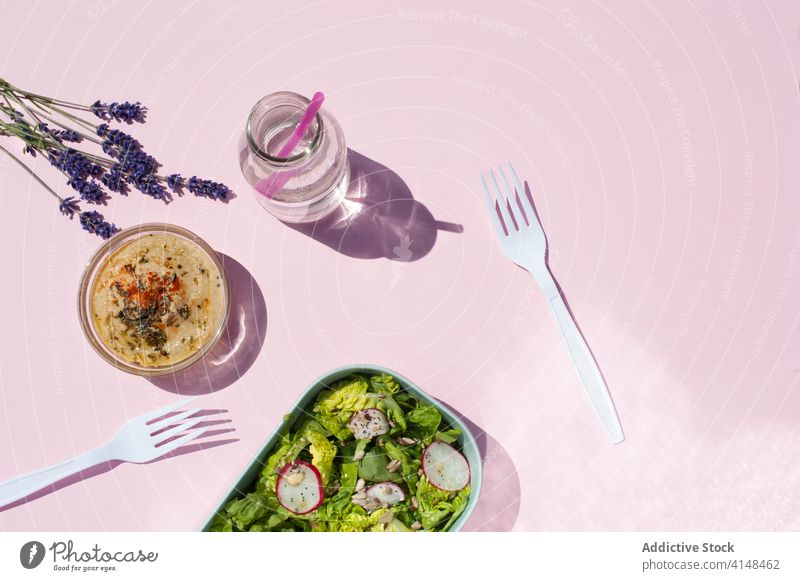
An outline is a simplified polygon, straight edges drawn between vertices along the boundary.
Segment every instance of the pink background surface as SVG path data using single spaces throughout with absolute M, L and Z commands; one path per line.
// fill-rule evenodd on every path
M 113 201 L 104 213 L 121 226 L 163 220 L 190 228 L 250 272 L 261 292 L 239 281 L 239 295 L 263 296 L 267 314 L 263 348 L 247 324 L 234 334 L 249 351 L 239 354 L 241 379 L 200 399 L 205 408 L 226 410 L 235 430 L 211 439 L 234 441 L 142 466 L 126 464 L 0 513 L 0 530 L 196 530 L 301 391 L 317 376 L 344 363 L 373 362 L 394 368 L 461 412 L 484 432 L 485 490 L 467 530 L 797 530 L 800 526 L 800 395 L 798 391 L 800 202 L 797 54 L 800 10 L 795 2 L 676 2 L 450 3 L 292 3 L 287 9 L 256 2 L 132 3 L 98 0 L 63 5 L 6 1 L 0 10 L 9 29 L 0 40 L 3 78 L 30 90 L 76 101 L 139 99 L 150 107 L 149 121 L 134 133 L 167 168 L 224 181 L 239 193 L 228 206 L 186 197 L 167 207 L 135 193 Z M 177 400 L 169 385 L 123 374 L 104 364 L 84 341 L 74 307 L 82 267 L 100 242 L 57 214 L 53 200 L 11 162 L 0 157 L 0 221 L 6 250 L 0 359 L 0 480 L 70 457 L 110 438 L 125 419 Z M 240 175 L 235 148 L 250 106 L 264 94 L 286 89 L 308 94 L 323 89 L 354 150 L 398 173 L 416 199 L 410 262 L 392 259 L 408 223 L 377 212 L 351 229 L 373 238 L 371 258 L 349 256 L 279 223 L 258 206 Z M 477 186 L 479 170 L 510 159 L 531 184 L 551 245 L 551 264 L 608 379 L 628 440 L 612 448 L 582 393 L 545 304 L 531 278 L 504 258 L 492 238 Z M 41 161 L 35 166 L 67 196 L 63 180 Z M 234 318 L 253 318 L 246 299 L 234 308 Z M 434 230 L 434 220 L 463 226 L 459 233 Z

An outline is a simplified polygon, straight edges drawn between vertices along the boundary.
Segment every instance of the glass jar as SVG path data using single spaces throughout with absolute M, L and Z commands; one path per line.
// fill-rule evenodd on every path
M 255 195 L 261 205 L 278 219 L 290 223 L 313 222 L 327 215 L 339 206 L 347 191 L 349 176 L 345 139 L 340 126 L 333 116 L 324 108 L 320 110 L 289 157 L 280 157 L 279 153 L 299 122 L 310 100 L 294 92 L 276 92 L 261 99 L 251 110 L 240 146 L 240 165 L 246 180 L 255 190 Z M 271 198 L 265 195 L 271 180 L 283 185 Z
M 226 326 L 230 308 L 230 293 L 226 273 L 215 251 L 197 235 L 183 228 L 174 225 L 161 223 L 148 223 L 123 230 L 103 243 L 91 258 L 83 272 L 78 294 L 78 308 L 82 328 L 88 342 L 103 359 L 120 370 L 142 376 L 161 376 L 178 372 L 197 362 L 213 348 L 220 339 Z M 99 313 L 95 307 L 95 296 L 104 290 L 98 284 L 104 272 L 118 272 L 118 267 L 115 263 L 126 249 L 138 247 L 150 249 L 149 258 L 133 267 L 126 265 L 119 267 L 127 272 L 172 259 L 168 256 L 170 243 L 191 250 L 189 258 L 195 256 L 197 263 L 206 267 L 199 269 L 209 282 L 193 287 L 207 294 L 209 316 L 197 338 L 201 340 L 185 356 L 172 358 L 167 362 L 157 365 L 145 365 L 124 356 L 107 343 L 107 336 L 117 339 L 108 326 L 108 332 L 99 327 L 104 319 L 104 313 Z M 194 275 L 194 268 L 188 263 L 178 264 L 176 260 L 172 283 L 191 270 Z M 111 303 L 106 303 L 111 314 L 116 312 Z M 143 311 L 140 306 L 136 314 L 140 316 Z M 181 313 L 180 319 L 190 320 Z M 181 338 L 177 330 L 176 337 Z

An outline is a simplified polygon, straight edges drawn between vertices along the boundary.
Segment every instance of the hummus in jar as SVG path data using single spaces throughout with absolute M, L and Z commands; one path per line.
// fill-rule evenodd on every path
M 150 233 L 134 239 L 117 250 L 100 266 L 90 297 L 90 317 L 99 338 L 106 347 L 123 360 L 144 367 L 158 367 L 175 365 L 198 351 L 215 335 L 226 308 L 225 283 L 215 262 L 201 247 L 187 239 L 167 233 Z

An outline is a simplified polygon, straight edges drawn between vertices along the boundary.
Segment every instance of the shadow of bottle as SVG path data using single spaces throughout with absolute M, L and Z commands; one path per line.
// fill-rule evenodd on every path
M 472 514 L 465 524 L 462 530 L 466 532 L 506 532 L 512 530 L 519 515 L 521 499 L 521 486 L 517 470 L 511 458 L 503 446 L 482 428 L 448 404 L 440 401 L 466 424 L 475 438 L 481 458 L 483 476 L 480 496 Z
M 436 241 L 439 230 L 461 234 L 463 229 L 462 225 L 437 221 L 427 207 L 415 200 L 409 188 L 399 175 L 390 169 L 352 150 L 348 150 L 348 162 L 350 166 L 350 183 L 342 204 L 330 214 L 316 222 L 304 224 L 286 224 L 292 228 L 346 256 L 363 259 L 385 258 L 403 262 L 419 260 L 430 252 Z
M 171 375 L 148 378 L 153 385 L 170 392 L 183 395 L 199 395 L 218 391 L 227 387 L 243 376 L 255 361 L 263 345 L 267 326 L 267 311 L 265 301 L 259 286 L 250 273 L 237 261 L 222 253 L 218 253 L 229 283 L 230 293 L 230 312 L 227 324 L 219 341 L 210 352 L 197 362 L 186 369 Z

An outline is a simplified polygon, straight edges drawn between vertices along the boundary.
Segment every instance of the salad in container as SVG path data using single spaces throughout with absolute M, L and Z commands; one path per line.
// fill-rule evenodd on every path
M 306 531 L 335 532 L 434 532 L 458 530 L 471 512 L 480 490 L 481 464 L 475 440 L 464 423 L 451 412 L 403 377 L 378 366 L 356 366 L 339 369 L 313 383 L 265 446 L 258 460 L 252 464 L 206 525 L 205 530 L 224 532 Z

